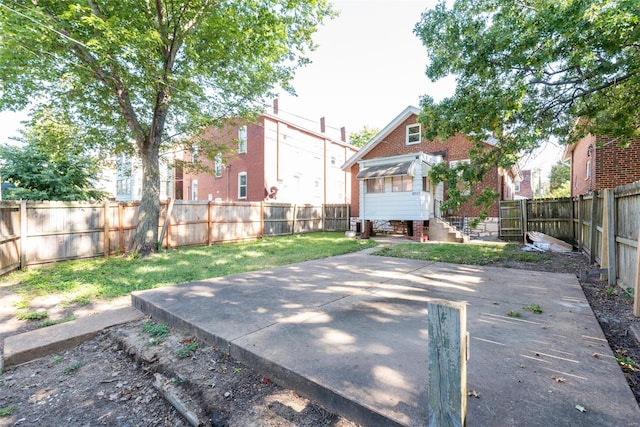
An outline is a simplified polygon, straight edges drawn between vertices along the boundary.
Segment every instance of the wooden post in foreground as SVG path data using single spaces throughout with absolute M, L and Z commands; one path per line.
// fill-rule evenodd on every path
M 466 304 L 442 300 L 435 300 L 428 303 L 428 352 L 429 386 L 428 391 L 429 427 L 460 427 L 465 425 L 466 421 L 467 391 L 466 378 L 466 364 L 468 347 L 466 325 Z
M 636 268 L 635 272 L 634 295 L 634 304 L 633 308 L 634 316 L 640 317 L 640 231 L 639 229 L 636 250 L 636 259 L 635 268 Z

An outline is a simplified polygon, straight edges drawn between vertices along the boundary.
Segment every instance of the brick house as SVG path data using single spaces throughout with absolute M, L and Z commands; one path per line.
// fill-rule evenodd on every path
M 469 151 L 475 144 L 462 135 L 457 135 L 444 142 L 425 140 L 422 136 L 422 127 L 417 119 L 420 112 L 418 108 L 409 106 L 395 118 L 342 166 L 343 170 L 351 172 L 351 215 L 357 220 L 358 227 L 365 235 L 370 232 L 371 222 L 380 221 L 403 225 L 404 232 L 417 240 L 423 240 L 423 234 L 427 233 L 431 222 L 438 222 L 442 216 L 455 215 L 469 219 L 479 216 L 481 209 L 470 202 L 463 204 L 457 212 L 440 212 L 440 206 L 445 199 L 445 189 L 442 183 L 435 185 L 428 179 L 429 169 L 436 163 L 444 161 L 451 165 L 469 160 Z M 487 175 L 479 188 L 492 188 L 499 193 L 501 200 L 509 200 L 514 198 L 515 173 L 497 168 Z M 498 202 L 488 210 L 489 218 L 478 228 L 477 233 L 497 235 Z
M 515 178 L 514 187 L 514 193 L 515 191 L 514 199 L 534 199 L 534 191 L 533 193 L 531 170 L 522 170 L 520 176 Z
M 303 204 L 347 204 L 351 202 L 350 171 L 341 171 L 340 166 L 358 149 L 345 142 L 345 130 L 341 128 L 341 139 L 330 137 L 325 131 L 324 118 L 320 122 L 319 131 L 310 130 L 278 115 L 277 103 L 274 103 L 273 113 L 264 113 L 251 123 L 237 123 L 231 121 L 221 128 L 213 127 L 206 130 L 201 138 L 232 147 L 234 152 L 224 161 L 218 158 L 213 166 L 214 173 L 191 173 L 187 168 L 177 171 L 176 176 L 181 178 L 181 189 L 184 199 L 194 200 L 247 201 L 266 201 Z M 187 155 L 186 161 L 190 161 L 192 153 Z
M 620 147 L 615 139 L 606 137 L 587 135 L 574 144 L 566 146 L 563 156 L 563 161 L 570 160 L 571 168 L 571 196 L 579 196 L 593 191 L 597 191 L 608 188 L 613 188 L 640 180 L 640 138 L 635 138 L 628 147 Z

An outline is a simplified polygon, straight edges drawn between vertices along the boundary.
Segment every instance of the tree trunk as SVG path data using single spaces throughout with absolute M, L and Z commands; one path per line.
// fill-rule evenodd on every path
M 129 249 L 133 253 L 139 253 L 144 256 L 157 251 L 158 233 L 160 210 L 160 181 L 159 158 L 159 144 L 149 140 L 149 136 L 140 151 L 140 155 L 142 164 L 142 195 L 138 215 L 136 232 Z

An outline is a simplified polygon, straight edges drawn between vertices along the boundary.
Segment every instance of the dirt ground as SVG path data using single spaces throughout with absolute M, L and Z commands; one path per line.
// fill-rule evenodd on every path
M 318 405 L 274 383 L 262 374 L 232 359 L 218 349 L 197 341 L 178 330 L 164 331 L 163 327 L 145 319 L 109 329 L 95 338 L 73 349 L 7 370 L 0 375 L 0 426 L 27 425 L 187 426 L 196 423 L 212 426 L 318 426 L 357 427 L 354 423 L 328 412 Z M 585 294 L 600 323 L 612 349 L 620 357 L 621 367 L 636 398 L 640 403 L 640 373 L 631 361 L 640 361 L 640 348 L 631 329 L 632 324 L 640 325 L 633 315 L 631 298 L 619 287 L 611 289 L 602 281 L 591 279 L 582 283 Z M 580 270 L 589 267 L 587 258 L 579 254 L 554 254 L 553 259 L 540 264 L 507 262 L 496 266 L 578 274 Z M 12 303 L 17 297 L 8 290 L 0 288 L 0 342 L 7 336 L 33 329 L 37 322 L 17 321 Z M 98 306 L 60 308 L 60 302 L 52 298 L 37 302 L 49 312 L 52 319 L 104 309 Z M 110 304 L 127 304 L 127 298 Z

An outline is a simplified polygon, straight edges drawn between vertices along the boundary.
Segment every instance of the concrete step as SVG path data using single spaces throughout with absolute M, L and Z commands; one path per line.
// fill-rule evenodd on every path
M 4 345 L 3 360 L 0 360 L 0 371 L 6 367 L 18 365 L 52 354 L 72 348 L 96 336 L 103 329 L 142 318 L 145 314 L 132 307 L 123 307 L 80 318 L 73 321 L 34 330 L 5 338 Z

